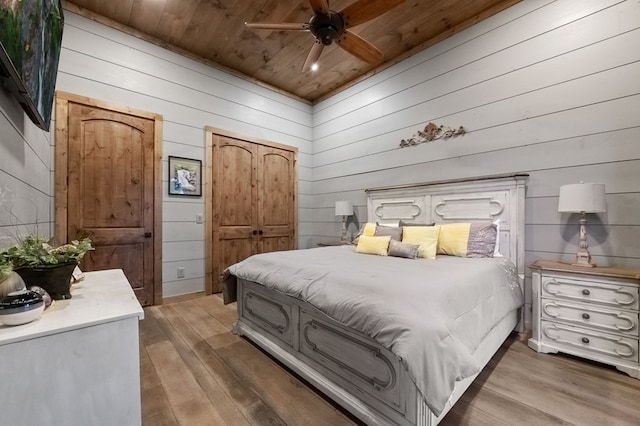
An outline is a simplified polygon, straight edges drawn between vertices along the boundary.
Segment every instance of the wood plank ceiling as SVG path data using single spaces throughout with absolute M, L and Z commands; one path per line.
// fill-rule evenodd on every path
M 243 22 L 288 22 L 301 23 L 308 22 L 313 13 L 308 0 L 109 0 L 68 0 L 63 2 L 64 8 L 222 69 L 229 70 L 236 74 L 311 103 L 321 100 L 347 87 L 509 7 L 521 0 L 408 0 L 382 16 L 349 29 L 376 46 L 384 55 L 383 63 L 372 65 L 364 62 L 351 55 L 334 43 L 323 50 L 317 71 L 302 73 L 302 66 L 315 40 L 310 32 L 296 31 L 251 30 Z M 334 0 L 329 2 L 331 10 L 339 11 L 356 0 Z

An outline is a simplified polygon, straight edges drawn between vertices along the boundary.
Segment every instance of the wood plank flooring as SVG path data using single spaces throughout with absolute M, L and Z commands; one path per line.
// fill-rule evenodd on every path
M 361 425 L 359 421 L 324 397 L 295 375 L 250 342 L 231 333 L 231 327 L 237 317 L 235 304 L 224 306 L 218 294 L 164 305 L 145 308 L 145 319 L 140 323 L 142 406 L 144 426 L 166 425 L 305 425 Z M 514 336 L 509 338 L 472 385 L 441 423 L 446 426 L 457 425 L 491 426 L 508 425 L 573 425 L 577 426 L 602 425 L 640 425 L 640 381 L 608 367 L 569 356 L 538 354 L 526 346 L 526 336 Z

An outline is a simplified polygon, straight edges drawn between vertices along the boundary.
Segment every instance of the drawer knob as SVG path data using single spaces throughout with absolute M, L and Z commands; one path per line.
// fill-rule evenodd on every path
M 590 290 L 586 289 L 583 289 L 582 292 L 582 294 L 586 296 L 590 295 Z
M 591 341 L 586 337 L 582 337 L 581 339 L 582 343 L 587 344 Z
M 584 313 L 581 315 L 583 319 L 587 320 L 590 319 L 590 315 L 588 313 Z

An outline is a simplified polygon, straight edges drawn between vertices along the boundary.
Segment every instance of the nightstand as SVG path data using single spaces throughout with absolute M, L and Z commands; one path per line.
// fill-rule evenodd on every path
M 548 353 L 562 352 L 611 365 L 633 377 L 640 379 L 639 338 L 639 299 L 640 270 L 606 267 L 585 268 L 558 262 L 538 260 L 528 267 L 532 270 L 532 296 L 533 310 L 532 317 L 533 325 L 532 336 L 528 342 L 529 347 L 539 352 Z
M 349 245 L 353 245 L 349 242 L 343 242 L 339 240 L 331 240 L 327 241 L 322 241 L 316 244 L 320 247 L 334 246 Z

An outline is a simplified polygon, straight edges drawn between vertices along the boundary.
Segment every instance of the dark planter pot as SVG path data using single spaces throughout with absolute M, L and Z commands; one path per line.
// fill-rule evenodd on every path
M 39 267 L 23 267 L 15 269 L 15 272 L 18 273 L 25 283 L 26 287 L 34 286 L 38 286 L 47 291 L 53 300 L 69 299 L 72 297 L 70 293 L 71 281 L 72 273 L 77 263 L 63 264 Z

